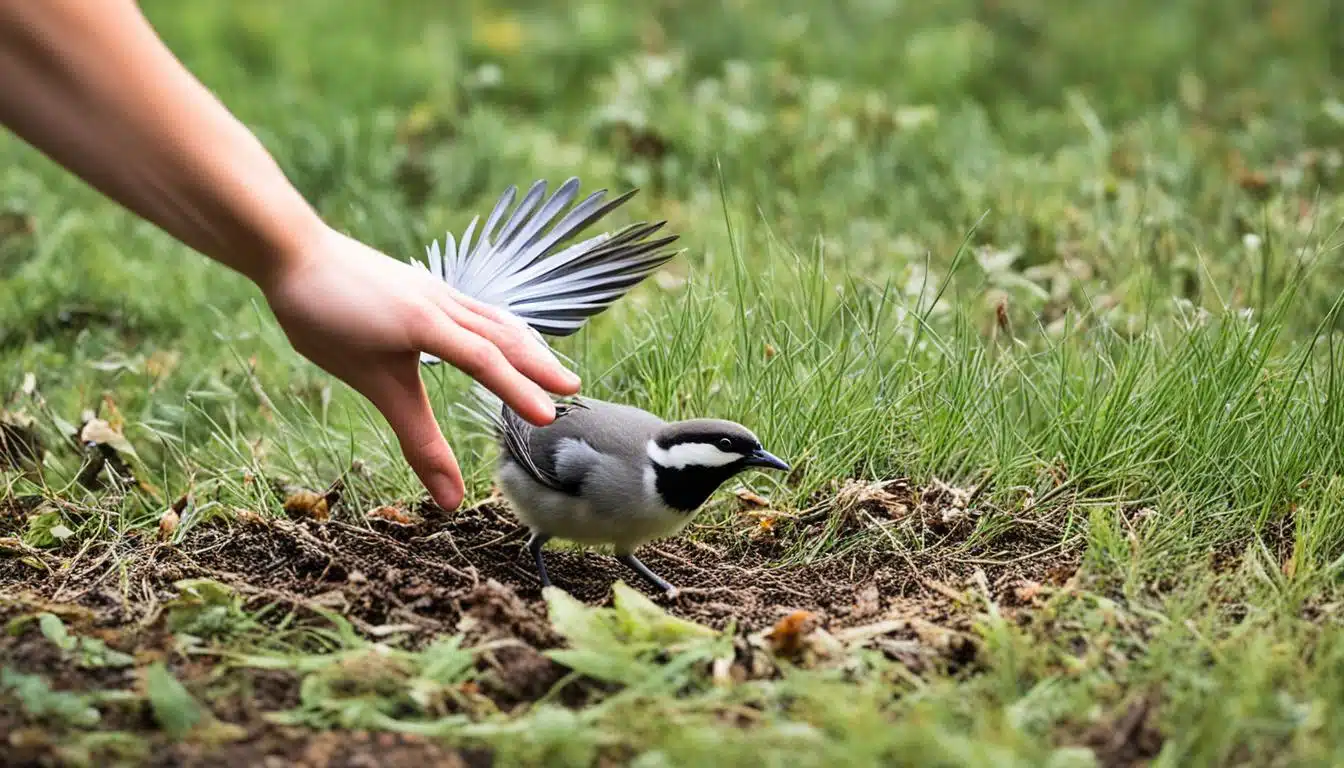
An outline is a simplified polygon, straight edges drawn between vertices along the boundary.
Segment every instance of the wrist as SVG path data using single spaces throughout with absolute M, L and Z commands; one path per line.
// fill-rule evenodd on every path
M 300 199 L 276 210 L 282 211 L 269 218 L 269 231 L 262 236 L 261 251 L 243 271 L 266 295 L 270 295 L 278 285 L 284 282 L 287 276 L 296 273 L 323 251 L 322 244 L 331 229 L 306 202 Z

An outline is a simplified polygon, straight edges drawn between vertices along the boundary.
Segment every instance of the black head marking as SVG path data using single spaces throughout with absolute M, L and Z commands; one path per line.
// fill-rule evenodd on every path
M 655 442 L 660 448 L 667 449 L 679 444 L 706 444 L 715 446 L 726 452 L 730 452 L 746 454 L 760 447 L 760 442 L 752 432 L 742 425 L 729 421 L 709 419 L 695 419 L 668 424 L 655 436 Z
M 658 493 L 669 507 L 689 513 L 699 508 L 724 482 L 753 465 L 754 457 L 759 456 L 762 449 L 759 439 L 746 427 L 730 421 L 698 419 L 672 423 L 663 428 L 653 439 L 658 450 L 666 453 L 667 464 L 653 461 Z M 713 446 L 720 452 L 737 457 L 722 463 L 704 464 L 687 456 L 677 457 L 678 450 L 685 451 L 687 446 Z

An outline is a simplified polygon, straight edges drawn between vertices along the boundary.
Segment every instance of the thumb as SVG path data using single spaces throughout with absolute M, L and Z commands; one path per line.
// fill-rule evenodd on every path
M 387 420 L 397 437 L 403 455 L 437 504 L 447 510 L 455 510 L 461 503 L 466 492 L 460 468 L 449 445 L 438 427 L 426 390 L 420 377 L 417 362 L 413 356 L 407 365 L 399 362 L 384 369 L 368 393 L 369 398 Z

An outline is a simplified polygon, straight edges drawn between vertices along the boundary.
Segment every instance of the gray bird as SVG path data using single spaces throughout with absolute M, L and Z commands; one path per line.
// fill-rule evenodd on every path
M 543 586 L 550 586 L 541 549 L 553 537 L 588 545 L 613 545 L 618 560 L 673 598 L 678 590 L 635 558 L 634 551 L 646 542 L 679 534 L 718 487 L 738 473 L 755 468 L 789 471 L 789 464 L 767 452 L 750 429 L 730 421 L 703 419 L 670 422 L 636 407 L 581 397 L 556 403 L 557 417 L 548 427 L 534 427 L 477 384 L 467 412 L 494 432 L 501 450 L 496 473 L 502 494 L 531 534 L 528 546 Z M 507 221 L 503 219 L 517 192 L 510 186 L 490 214 L 474 249 L 469 247 L 478 219 L 470 223 L 459 247 L 449 233 L 443 253 L 436 241 L 427 250 L 427 269 L 463 293 L 513 312 L 539 334 L 570 336 L 676 254 L 661 249 L 677 239 L 675 235 L 649 240 L 666 222 L 633 224 L 616 233 L 598 235 L 566 248 L 563 244 L 633 196 L 635 189 L 603 205 L 604 189 L 575 206 L 545 235 L 543 230 L 577 195 L 578 180 L 571 178 L 543 204 L 547 184 L 537 181 Z M 425 353 L 421 361 L 429 366 L 440 361 Z

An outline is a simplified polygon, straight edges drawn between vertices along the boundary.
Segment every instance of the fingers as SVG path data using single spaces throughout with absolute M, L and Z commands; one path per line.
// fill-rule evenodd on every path
M 495 343 L 482 336 L 468 330 L 454 321 L 445 313 L 429 311 L 423 321 L 414 324 L 416 336 L 412 339 L 416 347 L 436 356 L 460 369 L 499 396 L 507 405 L 532 424 L 543 427 L 555 419 L 555 406 L 549 395 L 536 383 L 518 370 Z
M 437 424 L 415 360 L 411 358 L 409 366 L 398 362 L 389 365 L 381 371 L 367 393 L 370 399 L 387 420 L 395 433 L 404 456 L 436 503 L 447 510 L 454 510 L 460 505 L 465 494 L 465 487 L 459 466 L 452 451 Z
M 492 343 L 503 355 L 506 360 L 521 373 L 549 392 L 566 395 L 578 392 L 581 382 L 578 376 L 563 366 L 547 345 L 536 336 L 525 322 L 513 315 L 497 308 L 477 302 L 469 307 L 453 299 L 456 292 L 446 291 L 436 295 L 436 304 L 457 324 Z

